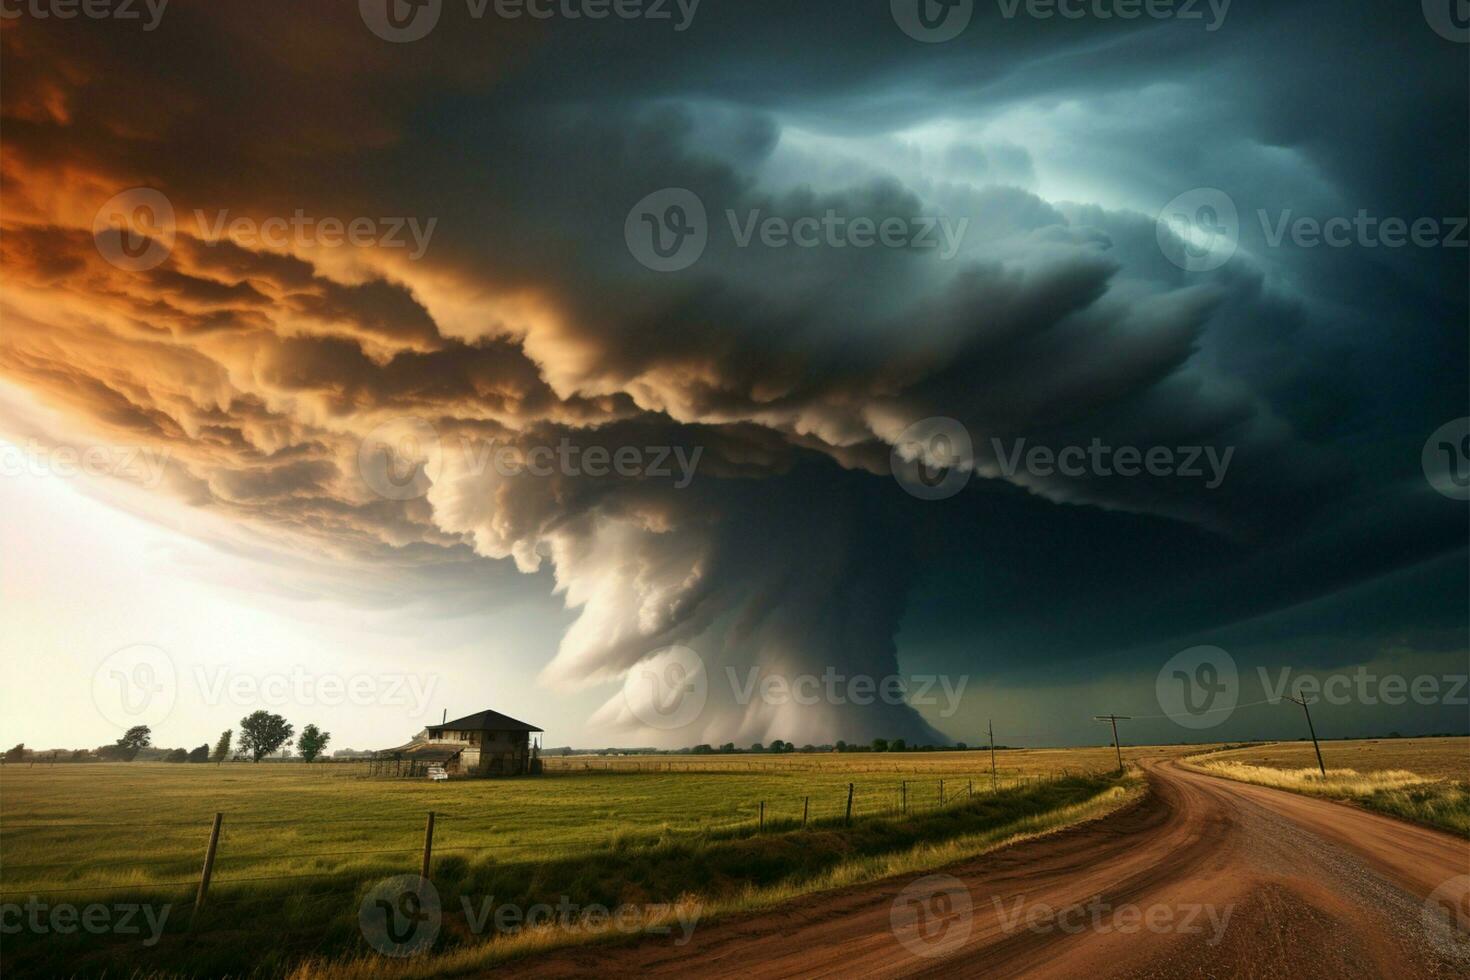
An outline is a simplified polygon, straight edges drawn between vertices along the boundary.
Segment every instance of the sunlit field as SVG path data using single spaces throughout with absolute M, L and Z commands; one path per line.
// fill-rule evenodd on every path
M 1427 738 L 1367 740 L 1322 743 L 1325 777 L 1320 770 L 1311 744 L 1282 743 L 1218 752 L 1192 760 L 1200 768 L 1223 777 L 1320 797 L 1352 802 L 1370 809 L 1470 837 L 1470 738 Z
M 1470 737 L 1445 737 L 1441 738 L 1396 738 L 1325 741 L 1320 743 L 1324 764 L 1329 768 L 1350 768 L 1365 773 L 1380 770 L 1405 770 L 1430 778 L 1470 781 Z M 1223 751 L 1212 756 L 1212 761 L 1232 762 L 1283 769 L 1317 767 L 1316 758 L 1311 741 L 1279 742 Z
M 993 783 L 988 752 L 760 756 L 554 759 L 545 776 L 500 780 L 369 779 L 362 765 L 247 764 L 205 765 L 135 764 L 6 766 L 0 773 L 0 888 L 4 902 L 145 902 L 170 909 L 159 940 L 145 948 L 79 935 L 7 936 L 6 964 L 66 964 L 85 971 L 117 968 L 111 955 L 126 955 L 131 966 L 205 973 L 225 968 L 249 945 L 268 973 L 285 973 L 310 956 L 315 969 L 366 952 L 356 916 L 366 891 L 384 877 L 419 872 L 428 811 L 436 813 L 431 876 L 448 906 L 469 893 L 529 904 L 563 896 L 606 904 L 696 901 L 707 915 L 765 905 L 810 891 L 950 862 L 1015 838 L 1095 815 L 1137 794 L 1138 780 L 1117 781 L 1109 749 L 998 752 Z M 499 940 L 488 953 L 480 935 L 459 935 L 448 925 L 439 943 L 468 968 L 548 942 L 546 936 Z M 185 939 L 214 812 L 224 815 L 207 908 Z M 1180 748 L 1129 751 L 1131 758 Z

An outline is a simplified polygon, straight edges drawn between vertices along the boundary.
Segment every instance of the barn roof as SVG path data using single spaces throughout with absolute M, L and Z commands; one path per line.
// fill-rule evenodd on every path
M 510 731 L 543 732 L 544 730 L 495 711 L 487 709 L 461 718 L 448 721 L 436 726 L 428 726 L 435 729 L 475 730 L 484 731 Z

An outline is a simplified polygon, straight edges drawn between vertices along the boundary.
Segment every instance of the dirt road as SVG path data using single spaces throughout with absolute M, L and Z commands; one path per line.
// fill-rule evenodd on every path
M 820 895 L 765 914 L 701 926 L 682 948 L 662 939 L 628 947 L 572 950 L 518 966 L 515 972 L 554 976 L 809 977 L 1331 977 L 1466 977 L 1470 968 L 1470 842 L 1341 804 L 1210 777 L 1163 760 L 1144 764 L 1153 790 L 1144 801 L 1108 818 L 1004 849 L 936 875 L 897 879 Z M 1458 926 L 1446 915 L 1441 906 L 1458 911 Z

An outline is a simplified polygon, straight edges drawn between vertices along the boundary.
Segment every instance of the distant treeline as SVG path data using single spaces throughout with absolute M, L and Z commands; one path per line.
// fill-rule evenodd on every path
M 937 746 L 932 744 L 910 745 L 903 738 L 889 739 L 877 738 L 866 744 L 841 741 L 819 745 L 807 744 L 799 747 L 790 742 L 775 740 L 769 743 L 754 743 L 748 747 L 738 747 L 731 741 L 717 747 L 707 744 L 670 749 L 659 749 L 651 747 L 618 747 L 579 749 L 566 746 L 544 749 L 543 754 L 553 756 L 593 755 L 606 756 L 715 755 L 858 752 L 927 752 L 968 751 L 974 748 L 988 749 L 989 745 L 971 747 L 965 742 Z M 997 743 L 994 747 L 998 750 L 1014 747 Z

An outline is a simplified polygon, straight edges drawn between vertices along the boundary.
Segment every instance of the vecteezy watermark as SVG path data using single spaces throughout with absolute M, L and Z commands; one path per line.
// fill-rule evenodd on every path
M 901 890 L 890 906 L 890 930 L 899 943 L 912 954 L 927 958 L 945 956 L 961 948 L 969 939 L 973 925 L 973 905 L 970 893 L 962 881 L 948 874 L 934 874 L 917 879 Z
M 692 482 L 703 452 L 703 446 L 621 445 L 580 445 L 563 436 L 556 444 L 526 445 L 512 441 L 487 440 L 460 435 L 448 450 L 435 427 L 425 419 L 403 416 L 378 425 L 363 438 L 358 449 L 358 470 L 367 486 L 377 495 L 397 501 L 424 497 L 442 473 L 446 452 L 457 451 L 459 463 L 456 473 L 475 478 L 492 472 L 504 478 L 538 477 L 670 479 L 675 489 L 686 489 Z
M 170 0 L 0 0 L 0 19 L 11 20 L 26 16 L 38 20 L 70 20 L 80 17 L 93 20 L 142 21 L 142 30 L 149 33 L 158 27 Z
M 1041 445 L 1027 447 L 1025 438 L 1016 440 L 1008 451 L 999 438 L 992 438 L 991 445 L 1001 472 L 1008 478 L 1013 478 L 1020 472 L 1039 477 L 1058 475 L 1073 478 L 1088 476 L 1109 477 L 1135 477 L 1141 475 L 1203 479 L 1205 489 L 1217 489 L 1223 482 L 1235 450 L 1233 446 L 1224 447 L 1223 453 L 1213 446 L 1154 446 L 1143 448 L 1132 446 L 1113 447 L 1094 437 L 1087 446 L 1071 445 L 1057 449 Z
M 671 936 L 678 930 L 672 945 L 682 947 L 690 941 L 702 913 L 702 906 L 696 901 L 639 904 L 624 903 L 610 908 L 599 903 L 579 904 L 562 894 L 555 903 L 536 903 L 525 905 L 514 903 L 496 903 L 493 895 L 477 899 L 464 895 L 460 901 L 469 932 L 477 936 L 490 932 L 503 935 L 514 935 L 526 930 L 553 929 L 569 933 L 600 933 L 612 931 L 628 935 Z
M 1236 663 L 1228 652 L 1215 646 L 1197 646 L 1179 652 L 1163 665 L 1156 678 L 1156 696 L 1162 712 L 1184 728 L 1201 729 L 1217 726 L 1229 718 L 1238 703 L 1240 683 Z
M 662 730 L 676 730 L 694 722 L 704 710 L 709 695 L 709 680 L 704 661 L 698 653 L 687 647 L 672 646 L 657 652 L 635 664 L 624 677 L 623 692 L 624 703 L 635 718 L 651 728 Z
M 886 675 L 880 678 L 867 674 L 845 674 L 829 664 L 820 675 L 809 673 L 789 675 L 754 666 L 747 668 L 743 679 L 735 667 L 726 665 L 725 670 L 736 704 L 748 705 L 758 696 L 763 703 L 775 706 L 790 704 L 809 706 L 820 704 L 868 706 L 878 702 L 890 705 L 935 706 L 942 702 L 936 691 L 942 692 L 944 705 L 938 713 L 941 718 L 951 718 L 957 711 L 970 677 L 962 675 L 955 679 L 947 675 Z
M 1299 249 L 1328 248 L 1396 249 L 1408 246 L 1420 248 L 1465 248 L 1470 245 L 1470 218 L 1462 216 L 1409 218 L 1376 215 L 1361 207 L 1355 214 L 1318 217 L 1297 214 L 1290 208 L 1274 213 L 1262 208 L 1255 211 L 1266 248 L 1279 248 L 1287 244 Z M 1216 187 L 1194 188 L 1168 202 L 1156 218 L 1156 235 L 1161 252 L 1175 265 L 1190 272 L 1210 271 L 1224 265 L 1238 249 L 1241 233 L 1240 216 L 1233 198 Z
M 701 0 L 465 0 L 466 12 L 471 19 L 478 21 L 490 16 L 505 20 L 532 20 L 601 21 L 609 18 L 628 21 L 670 22 L 675 32 L 684 32 L 691 26 Z M 437 25 L 443 12 L 444 0 L 359 0 L 360 16 L 370 31 L 383 40 L 395 43 L 407 43 L 425 38 Z
M 1205 32 L 1214 32 L 1222 26 L 1233 0 L 995 0 L 1003 17 L 1008 20 L 1023 14 L 1031 19 L 1049 20 L 1058 18 L 1068 20 L 1135 20 L 1143 18 L 1158 20 L 1203 21 Z
M 999 473 L 1011 481 L 1022 475 L 1041 478 L 1064 477 L 1133 478 L 1143 476 L 1202 480 L 1205 489 L 1215 490 L 1224 482 L 1236 448 L 1195 445 L 1163 446 L 1113 446 L 1094 436 L 1087 445 L 1075 444 L 1062 446 L 1030 445 L 1024 437 L 1006 444 L 1004 440 L 992 436 L 989 445 Z M 947 417 L 931 417 L 911 424 L 900 433 L 890 452 L 891 469 L 897 482 L 911 495 L 926 500 L 946 499 L 962 491 L 977 467 L 973 440 L 962 423 Z
M 1266 667 L 1257 667 L 1261 683 L 1268 698 L 1278 701 L 1288 696 L 1318 700 L 1337 706 L 1353 704 L 1395 706 L 1404 704 L 1462 706 L 1469 705 L 1470 674 L 1424 674 L 1413 676 L 1395 673 L 1379 673 L 1359 665 L 1355 670 L 1335 672 L 1325 675 L 1298 672 L 1294 678 L 1291 667 L 1278 668 L 1274 680 Z
M 723 213 L 734 248 L 867 249 L 877 247 L 908 250 L 936 249 L 940 260 L 948 260 L 957 255 L 969 224 L 969 218 L 955 220 L 941 216 L 852 216 L 830 208 L 821 215 L 790 217 L 765 214 L 760 208 L 742 212 L 729 208 Z M 707 247 L 712 230 L 703 201 L 686 188 L 665 188 L 645 196 L 632 207 L 625 218 L 624 235 L 630 254 L 643 266 L 658 272 L 674 272 L 688 268 L 698 261 Z
M 22 933 L 67 935 L 79 932 L 95 935 L 144 936 L 140 944 L 150 948 L 158 943 L 173 907 L 172 903 L 157 905 L 149 903 L 92 903 L 82 906 L 64 902 L 49 903 L 32 894 L 25 903 L 8 902 L 0 903 L 0 933 L 11 935 Z
M 135 187 L 116 194 L 102 205 L 94 216 L 93 227 L 94 244 L 105 260 L 124 271 L 139 272 L 155 268 L 167 259 L 175 243 L 176 231 L 176 217 L 172 204 L 162 192 L 149 187 Z
M 344 674 L 313 672 L 300 665 L 293 666 L 290 671 L 261 674 L 240 673 L 228 666 L 212 667 L 197 665 L 192 675 L 206 705 L 217 706 L 223 704 L 247 707 L 316 706 L 334 707 L 348 705 L 357 707 L 378 706 L 405 707 L 410 717 L 419 717 L 427 709 L 440 679 L 438 674 L 425 675 L 394 672 Z
M 992 901 L 1003 931 L 1013 933 L 1023 928 L 1038 934 L 1060 933 L 1076 935 L 1088 932 L 1130 935 L 1144 932 L 1155 934 L 1205 936 L 1207 946 L 1217 946 L 1223 939 L 1236 906 L 1193 903 L 1155 903 L 1145 906 L 1129 903 L 1115 905 L 1096 895 L 1086 902 L 1057 907 L 1044 902 L 1029 903 L 1023 895 L 1010 902 L 994 895 Z
M 1134 20 L 1145 18 L 1160 20 L 1203 21 L 1207 32 L 1214 32 L 1222 26 L 1232 0 L 996 0 L 996 5 L 1003 19 L 1011 20 L 1020 16 L 1040 20 Z M 975 0 L 890 0 L 890 11 L 897 26 L 908 36 L 923 43 L 940 43 L 955 39 L 967 29 L 973 17 Z
M 1461 44 L 1470 43 L 1470 3 L 1465 0 L 1421 0 L 1424 17 L 1432 30 L 1447 40 Z
M 308 214 L 303 208 L 290 214 L 263 217 L 232 215 L 229 209 L 211 211 L 193 209 L 193 235 L 204 247 L 214 247 L 225 240 L 249 249 L 330 248 L 349 246 L 357 248 L 404 249 L 409 260 L 419 260 L 426 252 L 438 218 L 356 216 L 348 219 Z M 99 252 L 112 265 L 130 272 L 147 271 L 163 263 L 173 251 L 179 229 L 178 216 L 168 197 L 154 188 L 136 187 L 119 193 L 104 203 L 93 218 L 93 237 Z
M 410 957 L 424 952 L 431 948 L 439 933 L 442 922 L 442 911 L 439 893 L 431 881 L 418 875 L 401 875 L 379 881 L 365 896 L 359 908 L 359 926 L 364 939 L 381 954 L 394 957 Z
M 298 208 L 289 216 L 272 216 L 262 219 L 246 216 L 231 217 L 228 208 L 211 212 L 200 209 L 193 210 L 197 236 L 204 245 L 213 246 L 226 239 L 245 248 L 281 250 L 297 246 L 307 248 L 349 246 L 359 248 L 406 249 L 408 260 L 417 261 L 425 254 L 437 224 L 437 218 L 359 216 L 347 219 L 331 216 L 316 216 Z
M 1424 924 L 1433 931 L 1447 930 L 1462 947 L 1470 947 L 1470 874 L 1461 874 L 1448 879 L 1435 888 L 1426 898 L 1422 908 L 1421 915 Z
M 161 648 L 148 644 L 135 644 L 115 651 L 105 658 L 94 671 L 92 681 L 92 699 L 101 716 L 121 729 L 127 729 L 145 720 L 154 725 L 167 718 L 174 706 L 178 695 L 178 675 L 172 658 Z
M 1280 247 L 1285 240 L 1297 248 L 1399 248 L 1407 246 L 1422 248 L 1466 248 L 1470 243 L 1467 233 L 1470 217 L 1419 217 L 1412 220 L 1394 216 L 1380 217 L 1360 208 L 1353 217 L 1339 215 L 1320 218 L 1294 214 L 1293 209 L 1286 209 L 1273 216 L 1266 209 L 1257 209 L 1257 215 L 1267 247 Z
M 968 430 L 959 421 L 945 417 L 930 417 L 916 422 L 906 427 L 895 442 L 890 454 L 890 465 L 896 481 L 909 495 L 926 500 L 946 499 L 959 493 L 968 483 L 973 473 L 975 460 L 972 441 Z
M 1219 188 L 1203 187 L 1187 191 L 1168 202 L 1156 217 L 1156 238 L 1162 252 L 1169 261 L 1185 271 L 1196 272 L 1209 271 L 1224 265 L 1235 253 L 1239 240 L 1239 219 L 1234 200 Z
M 49 446 L 31 438 L 24 445 L 0 444 L 0 477 L 39 476 L 53 476 L 68 479 L 78 476 L 124 478 L 150 490 L 161 484 L 171 453 L 167 448 L 157 450 L 146 447 L 107 445 L 94 445 L 80 448 L 72 446 Z
M 458 899 L 464 922 L 459 934 L 511 936 L 527 931 L 552 929 L 570 933 L 615 933 L 663 936 L 674 935 L 673 946 L 685 946 L 690 940 L 703 911 L 698 901 L 635 904 L 625 903 L 610 907 L 597 903 L 579 904 L 562 894 L 555 903 L 497 903 L 494 896 L 465 895 Z M 410 874 L 387 878 L 377 883 L 365 896 L 359 908 L 359 926 L 365 941 L 382 955 L 407 958 L 430 950 L 450 912 L 443 908 L 438 891 L 429 880 Z
M 1444 424 L 1431 435 L 1424 445 L 1421 456 L 1421 465 L 1426 478 L 1432 488 L 1444 496 L 1461 501 L 1470 500 L 1470 417 L 1463 417 Z

